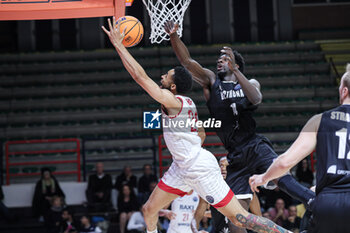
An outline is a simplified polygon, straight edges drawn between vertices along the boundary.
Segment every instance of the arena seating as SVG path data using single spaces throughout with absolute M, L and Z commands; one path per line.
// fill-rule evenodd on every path
M 342 40 L 334 40 L 318 41 L 321 47 L 322 51 L 324 51 L 327 60 L 328 60 L 332 59 L 338 72 L 339 72 L 341 76 L 345 71 L 345 66 L 350 60 L 350 40 L 344 40 L 346 39 Z
M 125 70 L 117 54 L 111 50 L 94 51 L 56 52 L 21 54 L 1 54 L 0 59 L 0 126 L 1 124 L 0 137 L 1 141 L 58 138 L 112 138 L 122 136 L 140 136 L 151 135 L 151 132 L 142 130 L 142 110 L 154 110 L 159 107 L 132 79 Z M 243 54 L 247 63 L 245 75 L 249 78 L 255 78 L 262 84 L 263 101 L 256 114 L 258 129 L 269 137 L 278 151 L 283 151 L 296 136 L 296 133 L 311 115 L 329 109 L 337 104 L 337 88 L 324 54 L 319 44 L 314 42 L 295 41 L 297 42 L 237 44 L 230 45 Z M 152 78 L 158 82 L 161 74 L 178 64 L 170 48 L 160 47 L 136 48 L 130 50 Z M 131 141 L 129 149 L 108 149 L 108 139 L 99 143 L 100 148 L 107 148 L 102 152 L 97 150 L 87 152 L 87 158 L 97 158 L 103 153 L 103 158 L 117 154 L 140 156 L 144 154 L 148 156 L 151 152 L 147 146 L 139 146 L 145 142 Z M 190 46 L 191 55 L 204 66 L 214 70 L 221 45 L 213 46 Z M 197 104 L 201 118 L 205 119 L 208 115 L 200 86 L 195 85 L 191 96 Z M 12 173 L 31 172 L 38 171 L 41 166 L 20 166 L 11 170 Z M 114 173 L 119 172 L 125 163 L 113 163 Z M 52 165 L 53 170 L 62 170 L 69 169 L 68 165 Z M 13 158 L 13 161 L 24 161 L 26 156 L 20 155 Z M 138 172 L 142 166 L 141 162 L 132 164 Z M 30 179 L 16 178 L 13 182 L 34 181 Z M 207 141 L 218 142 L 217 136 L 210 136 Z M 49 156 L 54 159 L 65 155 L 58 153 Z M 223 147 L 213 147 L 213 151 L 222 152 Z M 68 180 L 75 177 L 66 175 Z M 88 170 L 93 169 L 90 164 Z

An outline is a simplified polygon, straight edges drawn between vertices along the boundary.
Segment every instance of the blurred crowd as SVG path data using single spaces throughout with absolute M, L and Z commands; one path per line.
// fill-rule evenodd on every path
M 74 213 L 72 208 L 65 204 L 65 195 L 61 188 L 59 183 L 48 168 L 41 169 L 41 177 L 36 184 L 32 205 L 33 214 L 40 222 L 44 222 L 47 233 L 64 233 L 107 232 L 108 226 L 108 220 L 100 213 L 117 213 L 120 233 L 132 233 L 143 232 L 146 226 L 142 214 L 142 206 L 146 201 L 157 184 L 158 178 L 153 172 L 151 164 L 145 164 L 143 168 L 143 174 L 139 179 L 134 175 L 131 166 L 125 166 L 121 174 L 116 177 L 114 183 L 111 174 L 105 173 L 103 163 L 97 163 L 95 167 L 95 173 L 89 176 L 86 192 L 86 213 Z M 289 197 L 289 196 L 277 188 L 273 190 L 262 189 L 258 196 L 260 203 L 262 215 L 291 231 L 298 232 L 300 227 L 301 219 L 306 210 L 305 206 L 299 202 Z M 314 176 L 308 160 L 304 159 L 297 167 L 294 171 L 296 179 L 302 184 L 309 188 L 313 185 L 314 180 Z M 171 211 L 171 207 L 161 215 L 158 228 L 163 232 L 166 232 L 174 215 Z M 212 228 L 210 217 L 205 216 L 200 223 L 200 229 L 210 232 Z M 0 200 L 0 216 L 10 221 L 13 217 L 4 204 Z M 112 204 L 112 190 L 116 189 L 116 203 Z M 0 199 L 3 200 L 3 194 L 0 188 Z

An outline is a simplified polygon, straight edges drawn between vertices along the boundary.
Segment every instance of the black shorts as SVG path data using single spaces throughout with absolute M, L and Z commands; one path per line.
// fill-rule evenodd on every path
M 346 233 L 350 232 L 350 192 L 326 193 L 321 193 L 317 195 L 313 204 L 313 210 L 312 208 L 313 215 L 313 219 L 310 227 L 307 232 L 310 233 Z
M 228 223 L 230 221 L 215 208 L 211 206 L 210 208 L 212 217 L 212 225 L 213 227 L 211 232 L 209 233 L 222 233 L 229 232 L 229 228 Z
M 277 157 L 277 155 L 273 149 L 270 141 L 265 137 L 260 135 L 256 135 L 255 137 L 250 140 L 240 148 L 237 148 L 235 152 L 232 152 L 227 155 L 227 158 L 229 162 L 229 166 L 227 168 L 227 176 L 226 181 L 231 189 L 234 193 L 238 199 L 252 198 L 252 192 L 249 185 L 249 179 L 252 175 L 256 174 L 260 174 L 265 172 Z

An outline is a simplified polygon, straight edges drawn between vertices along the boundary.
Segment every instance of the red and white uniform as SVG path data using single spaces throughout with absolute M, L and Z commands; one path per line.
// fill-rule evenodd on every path
M 171 211 L 176 214 L 176 217 L 170 221 L 169 227 L 167 231 L 167 233 L 192 233 L 191 226 L 191 222 L 194 216 L 194 214 L 196 210 L 199 203 L 199 198 L 198 193 L 194 192 L 190 195 L 186 195 L 182 197 L 180 197 L 174 200 L 171 205 Z
M 169 116 L 162 111 L 163 132 L 164 138 L 166 145 L 172 156 L 173 160 L 178 166 L 183 168 L 191 166 L 191 164 L 199 154 L 201 147 L 201 140 L 198 134 L 198 130 L 196 126 L 192 127 L 188 123 L 198 120 L 198 115 L 197 111 L 196 106 L 193 101 L 189 98 L 184 96 L 176 95 L 177 98 L 181 100 L 182 106 L 179 113 L 175 116 Z
M 186 125 L 187 121 L 198 120 L 198 115 L 196 107 L 193 101 L 188 97 L 177 95 L 175 96 L 182 101 L 182 107 L 179 113 L 175 116 L 169 116 L 162 110 L 163 126 L 163 133 L 165 142 L 173 158 L 173 162 L 168 170 L 164 175 L 158 185 L 159 188 L 167 192 L 183 196 L 192 190 L 196 191 L 200 196 L 210 204 L 217 208 L 226 206 L 233 197 L 233 193 L 222 177 L 218 163 L 214 155 L 201 147 L 201 140 L 198 134 L 198 129 L 192 125 Z

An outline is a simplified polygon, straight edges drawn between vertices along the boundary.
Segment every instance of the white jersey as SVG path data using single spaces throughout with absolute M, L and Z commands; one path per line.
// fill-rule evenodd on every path
M 169 116 L 162 110 L 163 127 L 163 131 L 164 139 L 168 149 L 173 157 L 173 161 L 181 168 L 188 167 L 192 165 L 196 157 L 198 156 L 201 149 L 201 140 L 198 134 L 198 129 L 195 124 L 198 119 L 198 115 L 197 111 L 196 106 L 192 100 L 188 97 L 177 95 L 175 96 L 182 102 L 182 106 L 179 113 L 175 116 Z
M 168 228 L 167 233 L 192 233 L 191 226 L 191 222 L 194 216 L 194 214 L 199 203 L 199 198 L 198 193 L 194 192 L 190 195 L 186 195 L 182 197 L 180 197 L 174 200 L 171 205 L 171 211 L 173 211 L 176 215 L 175 219 L 171 220 Z

